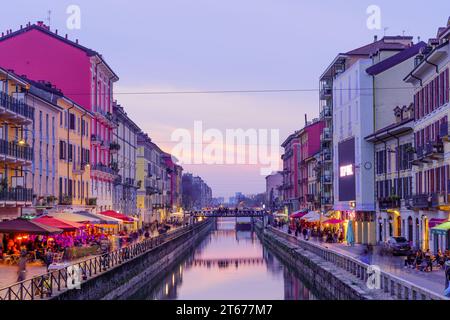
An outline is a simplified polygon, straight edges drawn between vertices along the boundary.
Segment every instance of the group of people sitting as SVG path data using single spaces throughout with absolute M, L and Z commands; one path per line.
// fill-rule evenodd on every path
M 419 249 L 416 252 L 412 251 L 407 255 L 404 264 L 405 268 L 411 268 L 426 272 L 430 272 L 433 270 L 433 266 L 442 269 L 446 261 L 450 261 L 450 251 L 446 250 L 443 254 L 441 250 L 436 251 L 438 252 L 434 256 L 428 248 L 425 252 Z

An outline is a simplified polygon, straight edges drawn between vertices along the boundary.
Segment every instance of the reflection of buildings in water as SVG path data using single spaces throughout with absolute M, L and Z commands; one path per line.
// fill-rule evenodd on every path
M 194 267 L 205 267 L 209 269 L 213 267 L 224 268 L 235 267 L 236 269 L 240 266 L 253 266 L 264 265 L 264 259 L 256 257 L 241 257 L 237 258 L 228 258 L 206 259 L 195 259 L 192 261 L 190 261 L 189 267 L 193 266 Z
M 184 268 L 182 263 L 175 268 L 171 270 L 163 279 L 158 281 L 156 286 L 150 286 L 151 283 L 147 286 L 142 287 L 135 295 L 129 299 L 138 299 L 140 300 L 145 299 L 158 300 L 173 299 L 177 299 L 177 291 L 178 287 L 182 284 L 183 280 L 183 272 Z
M 264 247 L 263 248 L 263 255 L 267 268 L 272 274 L 276 275 L 280 275 L 283 271 L 284 267 L 276 257 L 268 250 Z
M 252 229 L 249 231 L 236 231 L 235 234 L 236 239 L 239 243 L 240 240 L 246 241 L 250 241 L 252 243 L 256 242 L 255 241 L 255 235 Z
M 308 288 L 306 288 L 302 282 L 290 272 L 285 267 L 284 272 L 284 300 L 316 300 L 316 298 L 311 292 Z

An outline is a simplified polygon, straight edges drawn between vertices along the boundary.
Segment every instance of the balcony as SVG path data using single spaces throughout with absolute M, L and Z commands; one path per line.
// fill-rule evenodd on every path
M 429 142 L 425 145 L 423 153 L 425 159 L 433 160 L 436 160 L 443 159 L 444 149 L 443 143 L 442 140 L 440 141 Z
M 117 127 L 117 122 L 113 115 L 109 112 L 107 112 L 101 109 L 101 107 L 96 107 L 95 110 L 94 114 L 97 120 L 107 126 L 111 128 L 113 128 Z
M 27 164 L 31 164 L 33 157 L 33 148 L 28 146 L 24 146 L 20 145 L 16 142 L 12 141 L 8 141 L 0 139 L 0 155 L 4 156 L 4 161 L 8 163 L 16 163 L 22 165 Z
M 3 92 L 0 92 L 0 117 L 5 118 L 11 122 L 14 123 L 25 125 L 31 124 L 34 120 L 34 108 L 19 100 L 11 96 L 10 96 Z
M 94 145 L 99 145 L 99 146 L 103 145 L 103 140 L 100 138 L 101 137 L 95 134 L 91 134 L 91 144 Z
M 332 110 L 331 106 L 324 106 L 321 112 L 320 113 L 320 119 L 332 118 Z
M 119 143 L 115 142 L 111 142 L 109 146 L 110 152 L 112 153 L 116 153 L 120 150 L 120 146 Z
M 33 198 L 32 189 L 22 188 L 23 187 L 10 188 L 6 187 L 6 188 L 0 190 L 0 202 L 29 202 L 31 203 Z
M 86 204 L 90 206 L 96 206 L 97 204 L 97 198 L 87 198 L 86 200 Z
M 444 122 L 440 124 L 440 129 L 439 136 L 445 141 L 450 142 L 449 132 L 448 127 L 448 122 Z
M 333 203 L 332 198 L 330 197 L 322 197 L 322 199 L 321 204 L 324 205 L 332 205 Z
M 72 205 L 73 203 L 73 201 L 72 196 L 68 195 L 60 195 L 59 200 L 59 205 Z
M 412 165 L 418 166 L 422 166 L 425 163 L 429 163 L 433 162 L 431 161 L 425 157 L 426 152 L 424 147 L 422 146 L 417 146 L 415 153 L 416 154 L 415 158 L 412 162 Z
M 400 208 L 401 206 L 401 199 L 397 197 L 389 197 L 385 198 L 382 198 L 378 199 L 378 201 L 379 209 L 383 210 Z
M 324 85 L 320 90 L 320 99 L 322 100 L 326 100 L 332 97 L 332 87 L 329 85 Z
M 323 183 L 326 184 L 332 184 L 333 182 L 333 180 L 331 174 L 327 172 L 325 172 L 323 176 Z
M 160 194 L 160 190 L 157 188 L 150 186 L 148 186 L 144 189 L 146 189 L 146 195 L 152 196 L 150 195 Z
M 91 175 L 99 178 L 103 178 L 112 181 L 116 178 L 117 173 L 116 169 L 110 166 L 107 166 L 101 163 L 98 163 L 91 166 Z
M 320 137 L 320 140 L 323 141 L 329 142 L 332 141 L 332 134 L 330 130 L 327 128 L 326 127 L 323 132 Z M 329 130 L 325 130 L 325 129 L 327 129 Z
M 323 156 L 323 160 L 324 162 L 328 162 L 332 161 L 332 156 L 330 152 L 329 151 L 327 152 L 324 151 Z
M 438 194 L 434 193 L 432 194 L 416 194 L 412 196 L 409 200 L 409 206 L 413 209 L 418 210 L 422 209 L 435 208 L 440 205 L 439 204 L 439 199 Z

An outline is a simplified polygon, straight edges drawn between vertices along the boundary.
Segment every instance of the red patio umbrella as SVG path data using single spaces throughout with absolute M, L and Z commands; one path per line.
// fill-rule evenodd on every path
M 43 235 L 56 234 L 62 233 L 64 230 L 29 220 L 20 218 L 17 219 L 0 222 L 0 233 L 10 233 Z

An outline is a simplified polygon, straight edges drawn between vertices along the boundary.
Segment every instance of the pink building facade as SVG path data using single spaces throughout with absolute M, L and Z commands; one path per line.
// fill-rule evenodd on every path
M 25 75 L 30 79 L 47 81 L 61 90 L 70 98 L 87 110 L 93 112 L 95 116 L 91 124 L 91 196 L 97 199 L 97 207 L 99 211 L 112 209 L 113 181 L 116 175 L 119 164 L 111 162 L 110 145 L 112 141 L 113 129 L 116 125 L 112 115 L 113 89 L 113 83 L 117 81 L 118 77 L 108 65 L 100 54 L 79 44 L 78 40 L 70 41 L 67 36 L 60 36 L 57 30 L 51 31 L 49 27 L 39 21 L 37 24 L 29 24 L 14 32 L 10 30 L 0 38 L 0 61 L 2 65 L 20 75 Z
M 282 146 L 284 149 L 284 153 L 281 158 L 283 162 L 283 187 L 282 185 L 283 193 L 283 202 L 284 210 L 290 214 L 295 211 L 299 209 L 299 186 L 298 182 L 299 172 L 298 162 L 300 154 L 300 144 L 298 136 L 298 131 L 292 134 L 283 142 Z
M 313 120 L 313 122 L 308 122 L 304 128 L 300 130 L 298 134 L 300 145 L 299 170 L 299 203 L 300 209 L 316 209 L 314 203 L 316 202 L 317 190 L 312 189 L 310 185 L 315 171 L 311 172 L 311 167 L 315 167 L 311 162 L 317 163 L 316 155 L 320 152 L 320 135 L 324 127 L 324 122 L 322 121 Z

